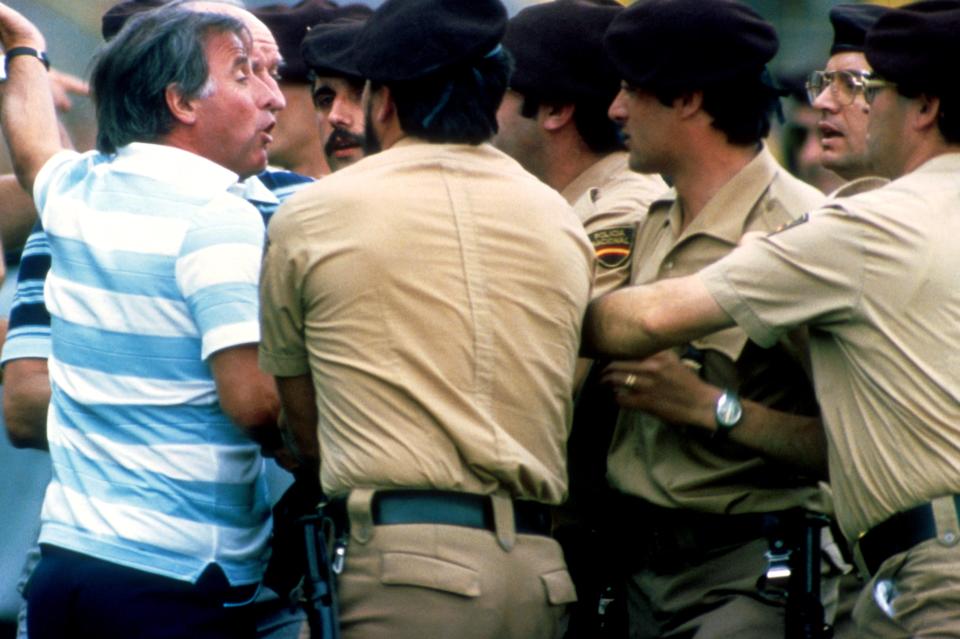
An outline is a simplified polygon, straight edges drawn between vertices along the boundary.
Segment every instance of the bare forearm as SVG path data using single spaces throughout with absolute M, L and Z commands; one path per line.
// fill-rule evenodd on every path
M 10 361 L 4 368 L 4 388 L 3 407 L 8 439 L 16 448 L 34 448 L 44 450 L 48 449 L 46 430 L 47 413 L 51 394 L 45 359 L 24 359 Z
M 263 373 L 257 366 L 256 344 L 246 344 L 218 351 L 210 357 L 210 364 L 216 384 L 221 408 L 234 424 L 266 449 L 271 450 L 280 445 L 280 434 L 277 426 L 280 410 L 279 399 L 273 378 Z
M 16 175 L 25 191 L 32 193 L 33 184 L 37 174 L 46 161 L 61 148 L 59 127 L 46 68 L 38 58 L 28 55 L 21 55 L 8 59 L 8 78 L 5 84 L 0 116 L 0 122 L 9 147 Z M 44 38 L 36 28 L 19 14 L 0 3 L 0 35 L 4 49 L 8 51 L 16 47 L 26 47 L 42 51 L 46 50 Z
M 5 250 L 18 249 L 22 248 L 36 220 L 36 210 L 31 196 L 20 185 L 16 176 L 8 174 L 0 176 L 0 239 Z
M 276 382 L 283 408 L 284 418 L 281 425 L 284 431 L 284 438 L 289 448 L 302 466 L 315 477 L 319 477 L 320 454 L 317 429 L 318 419 L 315 390 L 310 375 L 292 377 L 277 377 Z
M 726 433 L 729 440 L 756 451 L 768 459 L 787 464 L 809 475 L 823 479 L 827 479 L 827 447 L 825 434 L 819 417 L 798 415 L 775 410 L 752 400 L 743 400 L 743 417 L 740 423 Z M 717 431 L 715 412 L 716 403 L 722 391 L 710 385 L 710 390 L 691 400 L 690 413 L 685 422 L 713 432 Z
M 669 347 L 732 325 L 732 320 L 716 303 L 696 276 L 664 280 L 650 285 L 622 288 L 592 302 L 588 308 L 584 321 L 582 354 L 588 356 L 602 355 L 614 358 L 643 358 Z
M 717 431 L 716 406 L 723 389 L 702 379 L 672 351 L 664 351 L 644 360 L 611 363 L 604 371 L 604 381 L 617 388 L 617 401 L 622 407 L 641 411 L 657 416 L 666 423 L 690 425 L 713 433 Z M 826 440 L 819 418 L 782 412 L 750 400 L 742 400 L 743 416 L 738 424 L 724 434 L 731 440 L 777 462 L 785 463 L 817 477 L 826 477 Z

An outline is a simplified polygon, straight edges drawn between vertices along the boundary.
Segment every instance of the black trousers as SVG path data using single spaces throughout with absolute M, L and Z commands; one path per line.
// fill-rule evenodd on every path
M 97 637 L 101 639 L 168 639 L 179 638 L 202 639 L 254 639 L 255 624 L 250 601 L 257 588 L 248 586 L 231 587 L 219 566 L 211 563 L 195 584 L 129 568 L 51 545 L 43 545 L 41 558 L 27 586 L 28 615 L 27 626 L 30 639 L 61 639 L 65 637 Z

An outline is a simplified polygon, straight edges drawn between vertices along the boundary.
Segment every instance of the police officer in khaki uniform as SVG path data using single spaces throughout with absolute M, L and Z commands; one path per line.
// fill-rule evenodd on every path
M 871 4 L 840 4 L 830 9 L 829 16 L 834 35 L 825 69 L 812 72 L 806 83 L 807 96 L 811 105 L 821 111 L 818 125 L 821 148 L 819 160 L 821 165 L 848 181 L 834 190 L 828 197 L 846 197 L 878 188 L 890 181 L 876 175 L 868 160 L 866 133 L 869 111 L 865 96 L 866 80 L 872 76 L 872 70 L 863 53 L 867 31 L 889 8 Z M 837 612 L 834 622 L 834 636 L 838 639 L 857 636 L 852 617 L 852 611 L 864 583 L 861 575 L 848 564 L 845 574 L 840 577 Z M 845 554 L 849 559 L 849 548 Z
M 608 107 L 619 89 L 620 79 L 603 50 L 603 34 L 622 6 L 613 1 L 562 0 L 527 7 L 510 19 L 502 45 L 515 57 L 510 86 L 497 114 L 499 130 L 492 143 L 518 161 L 530 172 L 557 191 L 574 207 L 594 246 L 598 260 L 593 293 L 595 297 L 628 283 L 636 229 L 652 201 L 668 188 L 660 176 L 630 171 L 619 126 L 607 116 Z M 599 382 L 600 367 L 587 379 L 591 361 L 583 358 L 578 364 L 576 412 L 567 450 L 570 479 L 570 500 L 555 513 L 555 535 L 562 545 L 580 597 L 572 612 L 569 632 L 574 636 L 590 636 L 597 624 L 598 601 L 608 580 L 609 564 L 618 560 L 600 549 L 610 548 L 598 537 L 608 510 L 604 462 L 614 422 L 615 406 L 607 387 Z
M 766 350 L 750 342 L 745 331 L 735 328 L 704 336 L 641 361 L 615 363 L 607 369 L 607 379 L 616 385 L 622 410 L 608 455 L 608 480 L 624 497 L 622 528 L 629 558 L 628 608 L 631 637 L 783 637 L 785 608 L 761 597 L 756 584 L 766 570 L 765 553 L 770 548 L 765 521 L 793 527 L 782 512 L 801 508 L 824 513 L 830 501 L 817 479 L 825 475 L 825 443 L 812 388 L 796 345 L 787 339 Z M 612 23 L 606 35 L 607 51 L 623 77 L 623 87 L 611 106 L 609 115 L 624 126 L 632 169 L 668 175 L 675 188 L 653 203 L 637 237 L 632 282 L 642 284 L 688 275 L 732 252 L 745 232 L 770 231 L 787 224 L 824 200 L 821 192 L 789 175 L 762 144 L 779 97 L 764 67 L 779 48 L 775 29 L 745 5 L 732 1 L 704 4 L 695 0 L 652 0 L 626 8 Z
M 317 463 L 323 491 L 346 509 L 350 528 L 344 569 L 338 580 L 343 637 L 549 638 L 561 634 L 566 605 L 576 598 L 559 545 L 549 536 L 548 504 L 560 503 L 566 494 L 565 442 L 570 419 L 572 383 L 583 313 L 590 297 L 594 255 L 581 224 L 560 195 L 524 171 L 514 160 L 485 143 L 496 129 L 495 113 L 507 84 L 509 59 L 499 44 L 508 18 L 499 0 L 387 0 L 370 19 L 357 39 L 357 67 L 368 80 L 364 95 L 368 144 L 384 148 L 291 197 L 271 223 L 262 279 L 262 366 L 276 376 L 289 425 L 303 454 Z
M 806 83 L 806 92 L 811 105 L 820 111 L 818 127 L 821 146 L 820 161 L 823 167 L 833 171 L 848 182 L 830 195 L 834 197 L 848 196 L 882 186 L 887 181 L 877 176 L 867 160 L 866 132 L 869 110 L 864 94 L 865 82 L 873 72 L 863 52 L 867 31 L 888 8 L 870 4 L 840 4 L 830 10 L 829 17 L 834 33 L 830 54 L 825 69 L 812 72 Z
M 725 259 L 692 276 L 616 292 L 598 302 L 588 314 L 586 338 L 596 349 L 621 356 L 643 355 L 737 323 L 757 344 L 774 345 L 787 329 L 807 324 L 814 378 L 829 437 L 830 476 L 839 524 L 855 548 L 860 563 L 870 576 L 853 615 L 864 637 L 960 637 L 960 530 L 956 496 L 960 489 L 960 386 L 956 356 L 960 349 L 960 288 L 957 283 L 960 261 L 955 239 L 960 231 L 960 94 L 950 72 L 960 52 L 960 1 L 915 3 L 882 16 L 867 35 L 866 54 L 875 74 L 868 84 L 868 151 L 873 168 L 894 181 L 880 189 L 830 202 L 790 228 L 744 246 Z
M 312 25 L 301 45 L 302 55 L 311 72 L 311 91 L 318 122 L 323 153 L 332 172 L 356 162 L 364 156 L 364 120 L 361 99 L 364 81 L 356 67 L 355 57 L 352 51 L 356 38 L 372 11 L 363 5 L 353 4 L 325 12 L 325 22 Z
M 580 0 L 563 0 L 527 7 L 509 21 L 503 44 L 514 57 L 514 68 L 508 90 L 497 114 L 499 130 L 492 143 L 519 161 L 527 170 L 558 191 L 574 207 L 595 247 L 598 263 L 594 292 L 595 297 L 628 283 L 635 228 L 654 199 L 668 188 L 660 176 L 630 171 L 618 126 L 607 117 L 607 108 L 619 89 L 619 76 L 606 57 L 602 42 L 606 27 L 623 8 L 611 0 L 611 5 Z

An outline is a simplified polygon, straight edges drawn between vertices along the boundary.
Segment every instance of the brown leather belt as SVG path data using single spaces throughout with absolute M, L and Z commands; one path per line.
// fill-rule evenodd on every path
M 873 527 L 856 542 L 866 567 L 871 575 L 875 574 L 882 564 L 892 556 L 908 550 L 918 544 L 938 536 L 937 527 L 931 503 L 927 503 L 896 514 Z M 960 496 L 954 495 L 953 500 L 958 512 L 960 512 Z

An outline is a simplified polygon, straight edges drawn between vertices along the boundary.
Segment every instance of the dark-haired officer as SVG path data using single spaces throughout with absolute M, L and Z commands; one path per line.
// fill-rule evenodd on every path
M 790 527 L 784 512 L 803 508 L 824 513 L 830 499 L 817 481 L 825 476 L 826 450 L 816 402 L 796 344 L 785 339 L 766 350 L 749 341 L 745 331 L 734 329 L 712 333 L 636 362 L 614 362 L 605 378 L 615 386 L 622 409 L 608 457 L 608 480 L 624 497 L 622 530 L 631 574 L 627 586 L 631 637 L 783 637 L 786 608 L 758 593 L 757 582 L 765 571 L 771 521 Z M 631 282 L 645 284 L 690 274 L 732 252 L 746 232 L 771 232 L 823 201 L 822 194 L 789 175 L 763 145 L 779 96 L 764 67 L 779 49 L 774 28 L 744 4 L 735 1 L 651 0 L 630 6 L 614 19 L 605 35 L 606 50 L 623 78 L 623 87 L 609 110 L 612 118 L 623 125 L 633 170 L 664 173 L 674 189 L 653 203 L 637 237 Z
M 874 177 L 856 185 L 847 185 L 842 194 L 849 195 L 861 188 L 874 188 L 880 184 L 875 178 L 875 173 L 867 161 L 866 132 L 869 108 L 864 95 L 867 80 L 871 76 L 872 70 L 863 52 L 867 31 L 889 8 L 870 4 L 841 4 L 830 9 L 829 17 L 835 33 L 825 69 L 812 72 L 806 84 L 807 94 L 811 105 L 820 111 L 818 126 L 821 147 L 820 163 L 848 181 Z
M 497 114 L 499 130 L 492 143 L 519 161 L 524 168 L 561 193 L 577 212 L 596 250 L 599 265 L 593 293 L 596 297 L 628 282 L 635 227 L 652 201 L 668 188 L 659 176 L 635 173 L 627 167 L 627 156 L 618 126 L 606 113 L 619 88 L 619 77 L 603 51 L 603 33 L 622 8 L 619 4 L 604 5 L 582 0 L 561 0 L 525 8 L 509 21 L 503 44 L 515 59 L 509 88 Z
M 352 50 L 357 36 L 372 11 L 364 5 L 348 5 L 327 12 L 324 23 L 314 24 L 305 37 L 301 47 L 303 57 L 312 73 L 311 94 L 319 125 L 321 143 L 327 163 L 333 172 L 364 158 L 364 114 L 360 103 L 364 81 L 356 67 L 356 60 Z
M 601 351 L 622 356 L 642 356 L 713 331 L 739 325 L 757 344 L 772 345 L 789 329 L 808 326 L 814 379 L 829 438 L 830 475 L 839 526 L 856 546 L 856 556 L 870 577 L 853 614 L 862 637 L 960 637 L 960 523 L 957 512 L 960 484 L 960 378 L 956 355 L 960 350 L 960 292 L 957 283 L 960 261 L 955 239 L 960 232 L 960 94 L 950 71 L 960 52 L 960 2 L 937 0 L 894 9 L 880 18 L 867 35 L 866 56 L 875 73 L 866 87 L 870 113 L 867 139 L 871 165 L 892 183 L 873 191 L 833 201 L 784 231 L 742 246 L 730 256 L 694 275 L 616 292 L 597 302 L 588 314 L 585 340 Z
M 338 582 L 344 637 L 424 637 L 551 638 L 562 633 L 566 605 L 576 598 L 559 545 L 551 538 L 548 505 L 561 502 L 566 492 L 565 446 L 582 314 L 591 295 L 594 255 L 581 223 L 562 197 L 487 143 L 496 129 L 496 111 L 508 82 L 509 58 L 499 45 L 508 17 L 499 0 L 387 0 L 366 23 L 355 44 L 357 69 L 368 81 L 364 93 L 367 147 L 383 149 L 303 190 L 286 203 L 271 222 L 261 284 L 262 316 L 261 365 L 276 377 L 292 435 L 306 458 L 317 464 L 323 491 L 345 510 L 350 524 L 344 566 Z
M 636 229 L 656 197 L 668 189 L 660 176 L 630 171 L 619 125 L 608 117 L 607 111 L 620 86 L 620 77 L 603 50 L 603 36 L 608 25 L 624 7 L 615 2 L 601 3 L 582 0 L 562 0 L 526 7 L 509 21 L 503 43 L 515 60 L 509 88 L 497 113 L 499 130 L 492 142 L 545 183 L 558 191 L 574 207 L 594 246 L 597 258 L 593 295 L 598 296 L 628 283 Z M 582 626 L 593 622 L 610 563 L 599 535 L 607 510 L 604 496 L 608 494 L 603 464 L 618 409 L 606 386 L 599 383 L 599 367 L 584 385 L 581 381 L 590 369 L 590 359 L 578 362 L 578 397 L 568 450 L 571 498 L 555 517 L 555 532 L 564 548 L 580 599 L 571 616 L 571 633 L 591 633 Z

